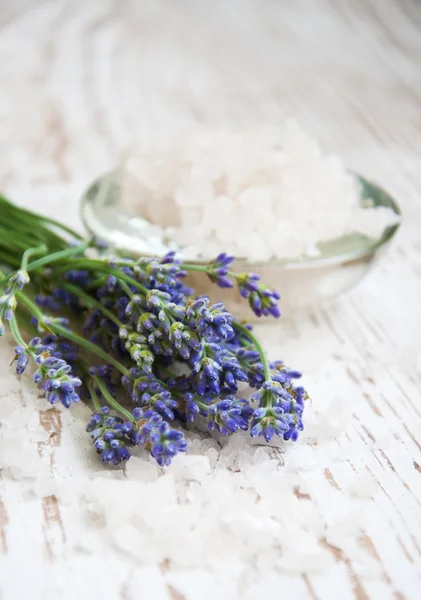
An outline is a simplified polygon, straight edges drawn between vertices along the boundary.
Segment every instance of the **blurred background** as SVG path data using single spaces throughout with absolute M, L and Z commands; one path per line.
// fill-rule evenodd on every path
M 290 116 L 319 141 L 324 151 L 337 153 L 349 166 L 385 185 L 400 201 L 412 224 L 419 223 L 419 190 L 421 186 L 421 70 L 421 3 L 415 0 L 294 0 L 215 0 L 209 3 L 190 0 L 90 0 L 0 0 L 0 188 L 16 201 L 44 211 L 52 211 L 74 223 L 78 220 L 76 207 L 80 195 L 94 177 L 113 166 L 154 136 L 194 123 L 240 127 L 266 123 L 277 126 Z

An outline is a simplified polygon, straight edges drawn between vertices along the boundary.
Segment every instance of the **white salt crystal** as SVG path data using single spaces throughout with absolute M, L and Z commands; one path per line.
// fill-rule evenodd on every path
M 253 454 L 253 463 L 256 464 L 262 463 L 270 459 L 271 448 L 262 446 L 256 449 Z
M 216 204 L 222 212 L 219 214 L 218 227 L 215 229 L 216 237 L 219 241 L 226 243 L 231 243 L 235 225 L 235 204 L 231 198 L 227 196 L 217 196 L 215 199 Z
M 247 251 L 245 254 L 250 260 L 259 261 L 265 261 L 270 259 L 272 255 L 272 252 L 267 238 L 262 237 L 258 232 L 252 232 L 248 237 L 247 247 Z
M 178 479 L 183 478 L 201 481 L 210 471 L 210 464 L 208 456 L 192 455 L 178 455 L 167 470 L 167 472 L 171 474 Z
M 125 470 L 126 476 L 130 479 L 141 480 L 147 482 L 155 481 L 159 474 L 159 469 L 155 461 L 154 462 L 146 460 L 145 457 L 140 458 L 133 456 L 127 463 Z
M 142 545 L 143 541 L 142 537 L 136 529 L 132 524 L 127 523 L 121 527 L 117 528 L 114 535 L 114 540 L 117 546 L 122 550 L 130 554 L 135 557 L 138 557 L 138 548 Z
M 271 200 L 270 195 L 264 188 L 255 186 L 243 191 L 238 197 L 238 202 L 240 210 L 248 211 L 252 214 L 263 212 L 265 214 L 270 214 L 271 208 Z
M 224 196 L 217 196 L 210 201 L 204 204 L 203 228 L 203 232 L 206 236 L 216 231 L 219 225 L 220 221 L 224 215 L 224 209 L 226 202 L 227 198 Z
M 188 180 L 181 186 L 177 190 L 174 195 L 174 201 L 182 210 L 183 213 L 186 208 L 198 207 L 212 201 L 213 193 L 211 185 L 206 180 L 204 176 Z
M 209 448 L 209 449 L 205 451 L 205 455 L 206 455 L 209 461 L 210 465 L 212 469 L 216 467 L 217 462 L 219 458 L 219 454 L 217 450 L 214 448 Z
M 200 129 L 182 133 L 144 150 L 138 158 L 129 159 L 123 174 L 123 204 L 138 208 L 138 212 L 164 227 L 172 227 L 166 232 L 182 246 L 197 246 L 196 255 L 213 256 L 229 248 L 233 254 L 257 261 L 265 261 L 272 257 L 284 259 L 318 255 L 317 242 L 335 239 L 354 230 L 374 238 L 393 220 L 393 213 L 387 209 L 361 209 L 360 204 L 360 185 L 337 157 L 324 156 L 315 141 L 299 128 L 295 122 L 288 122 L 283 130 L 265 128 L 240 135 L 225 129 L 217 130 Z
M 251 465 L 247 470 L 247 478 L 251 479 L 254 481 L 256 481 L 263 478 L 272 477 L 276 471 L 279 463 L 275 460 L 267 460 L 257 464 Z

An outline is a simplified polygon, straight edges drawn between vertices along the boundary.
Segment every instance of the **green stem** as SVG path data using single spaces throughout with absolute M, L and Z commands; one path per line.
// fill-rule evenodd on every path
M 122 327 L 122 324 L 118 317 L 98 301 L 82 290 L 77 286 L 72 284 L 66 283 L 60 287 L 76 295 L 89 307 L 96 308 L 100 311 L 119 328 Z
M 58 324 L 53 322 L 49 326 L 54 332 L 84 348 L 101 358 L 113 366 L 124 375 L 129 375 L 129 370 L 125 367 L 110 354 L 106 352 L 96 345 L 75 333 Z
M 84 243 L 80 245 L 70 248 L 56 252 L 44 257 L 37 260 L 29 264 L 27 270 L 29 272 L 34 270 L 42 266 L 56 262 L 60 261 L 64 258 L 68 258 L 74 255 L 84 251 L 88 248 L 89 244 L 88 243 Z
M 1 243 L 8 250 L 12 249 L 24 251 L 29 245 L 34 245 L 38 240 L 32 237 L 28 239 L 28 236 L 25 236 L 25 239 L 18 239 L 17 234 L 4 226 L 0 226 L 0 233 Z
M 181 264 L 177 265 L 183 270 L 201 272 L 207 273 L 212 270 L 211 268 L 205 265 L 198 265 L 181 263 Z
M 254 334 L 242 324 L 237 321 L 233 321 L 232 326 L 238 330 L 251 340 L 253 344 L 256 348 L 260 355 L 261 359 L 264 369 L 265 381 L 272 381 L 270 365 L 265 352 L 261 344 Z
M 23 340 L 23 339 L 20 333 L 16 319 L 14 314 L 12 318 L 9 322 L 10 329 L 15 340 L 16 340 L 17 344 L 23 346 L 26 350 L 28 347 L 27 343 Z
M 135 287 L 145 295 L 149 292 L 149 290 L 130 276 L 104 263 L 104 261 L 91 259 L 75 259 L 68 265 L 61 269 L 56 269 L 56 275 L 61 271 L 65 271 L 72 267 L 73 269 L 80 268 L 85 268 L 103 272 L 115 276 L 120 283 L 125 282 L 134 287 Z
M 32 223 L 36 222 L 41 223 L 47 223 L 59 229 L 68 233 L 74 237 L 78 239 L 83 239 L 82 236 L 69 227 L 58 221 L 52 218 L 44 216 L 38 214 L 23 208 L 15 205 L 6 198 L 0 194 L 0 204 L 3 204 L 2 209 L 7 210 L 13 214 L 17 215 L 21 219 L 23 219 Z
M 17 300 L 23 304 L 29 311 L 29 312 L 39 320 L 43 320 L 44 316 L 42 312 L 35 303 L 32 302 L 25 294 L 21 292 L 17 292 L 16 294 Z
M 200 272 L 206 274 L 210 276 L 213 274 L 214 269 L 206 265 L 202 265 L 186 264 L 182 263 L 177 265 L 183 270 L 194 272 Z M 230 271 L 228 271 L 226 275 L 236 280 L 240 277 L 241 274 Z
M 207 405 L 202 402 L 198 400 L 197 401 L 195 396 L 194 400 L 195 404 L 196 404 L 203 410 L 209 411 L 209 405 Z
M 39 254 L 45 254 L 47 251 L 47 246 L 43 244 L 35 248 L 28 248 L 23 254 L 21 264 L 21 270 L 26 271 L 27 269 L 28 261 L 30 257 Z
M 56 220 L 52 218 L 46 217 L 41 217 L 42 221 L 60 229 L 65 232 L 70 234 L 73 237 L 79 240 L 84 240 L 83 236 L 78 233 L 71 228 Z
M 6 240 L 8 247 L 6 249 L 20 247 L 24 250 L 29 247 L 36 247 L 42 243 L 46 244 L 50 252 L 68 247 L 68 242 L 59 236 L 53 231 L 44 225 L 39 219 L 26 217 L 22 213 L 19 209 L 7 210 L 0 200 L 0 210 L 1 218 L 0 229 L 1 233 L 0 237 L 3 244 Z
M 119 282 L 122 289 L 131 300 L 133 299 L 134 294 L 131 290 L 128 284 L 124 281 L 121 281 Z
M 212 274 L 213 268 L 207 265 L 186 264 L 182 263 L 177 265 L 183 270 L 199 272 L 207 274 Z M 123 259 L 118 259 L 114 260 L 114 264 L 118 266 L 127 266 L 131 267 L 138 263 L 134 260 L 129 260 L 125 258 Z M 226 274 L 234 278 L 238 277 L 238 273 L 230 272 L 230 271 Z
M 91 398 L 95 411 L 98 412 L 101 407 L 101 404 L 94 388 L 94 387 L 90 381 L 89 380 L 86 384 Z
M 18 268 L 20 264 L 20 262 L 18 258 L 12 257 L 8 254 L 5 252 L 0 251 L 0 262 L 3 263 L 8 266 L 12 266 L 16 268 Z
M 117 411 L 121 414 L 127 419 L 132 422 L 135 422 L 132 414 L 118 403 L 113 397 L 108 390 L 103 380 L 99 377 L 93 377 L 98 386 L 100 390 L 102 395 L 108 404 Z
M 109 364 L 113 366 L 124 375 L 128 375 L 130 371 L 110 354 L 106 352 L 96 345 L 77 334 L 56 323 L 53 318 L 50 324 L 44 326 L 53 332 L 69 340 L 91 352 Z M 35 317 L 43 323 L 44 315 L 34 303 L 26 296 L 21 292 L 17 292 L 16 296 L 18 301 L 22 302 Z

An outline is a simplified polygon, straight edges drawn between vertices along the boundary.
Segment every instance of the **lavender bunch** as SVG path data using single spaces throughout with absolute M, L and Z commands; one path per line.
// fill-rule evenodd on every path
M 237 287 L 257 316 L 279 317 L 278 294 L 265 286 L 256 274 L 231 272 L 235 258 L 223 253 L 207 265 L 182 264 L 172 252 L 161 258 L 123 258 L 104 255 L 94 240 L 85 241 L 64 225 L 16 207 L 4 199 L 0 200 L 0 336 L 7 325 L 16 341 L 15 356 L 17 374 L 22 375 L 31 361 L 35 367 L 34 380 L 51 404 L 60 403 L 68 409 L 75 402 L 84 401 L 92 406 L 93 413 L 87 426 L 94 447 L 104 462 L 117 465 L 129 459 L 131 450 L 137 446 L 147 449 L 162 467 L 168 465 L 176 454 L 185 451 L 187 446 L 183 431 L 186 423 L 204 420 L 209 430 L 225 435 L 248 429 L 251 436 L 261 436 L 268 442 L 276 435 L 294 442 L 303 428 L 302 416 L 307 395 L 303 387 L 295 383 L 302 376 L 279 361 L 270 364 L 251 326 L 240 322 L 219 302 L 212 305 L 208 297 L 195 295 L 184 281 L 189 271 L 200 271 L 220 288 Z M 24 341 L 21 331 L 32 328 L 35 334 L 29 342 Z M 255 389 L 249 400 L 246 387 Z

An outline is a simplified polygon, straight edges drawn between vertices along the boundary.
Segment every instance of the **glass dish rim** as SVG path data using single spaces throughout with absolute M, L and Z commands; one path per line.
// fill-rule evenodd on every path
M 313 269 L 354 262 L 368 257 L 382 248 L 392 239 L 401 225 L 402 217 L 401 209 L 393 197 L 380 186 L 363 176 L 351 171 L 352 175 L 360 182 L 362 191 L 361 201 L 372 199 L 372 192 L 381 197 L 382 202 L 376 205 L 390 208 L 400 220 L 386 227 L 378 238 L 367 241 L 359 247 L 329 256 L 286 259 L 273 258 L 262 261 L 255 261 L 242 257 L 236 257 L 236 264 L 254 266 L 259 268 L 306 269 Z M 114 180 L 113 183 L 117 184 L 118 169 L 114 169 L 104 173 L 93 180 L 85 190 L 81 197 L 80 214 L 83 225 L 89 233 L 116 247 L 115 241 L 112 237 L 112 230 L 106 229 L 101 221 L 91 209 L 92 201 L 89 196 L 93 194 L 93 189 L 108 179 Z M 130 241 L 134 237 L 119 230 L 119 235 L 129 242 L 121 247 L 122 251 L 138 254 L 141 252 L 130 247 Z M 207 264 L 211 258 L 204 257 L 185 260 L 192 264 Z M 137 216 L 125 211 L 121 211 L 130 219 Z M 154 253 L 142 252 L 144 256 L 149 257 L 158 256 Z

